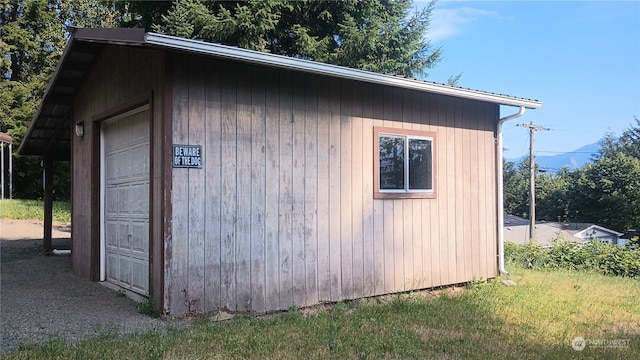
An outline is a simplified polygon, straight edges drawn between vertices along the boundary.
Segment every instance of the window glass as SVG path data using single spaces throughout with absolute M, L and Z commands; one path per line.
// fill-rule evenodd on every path
M 408 138 L 408 155 L 409 187 L 410 190 L 428 190 L 432 189 L 432 177 L 431 173 L 432 165 L 432 160 L 431 141 L 426 139 Z
M 401 190 L 405 189 L 405 138 L 385 135 L 381 135 L 379 139 L 380 189 L 391 190 Z

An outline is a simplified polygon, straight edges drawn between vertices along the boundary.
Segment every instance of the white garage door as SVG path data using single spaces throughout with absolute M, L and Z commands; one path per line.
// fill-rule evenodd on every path
M 102 127 L 103 220 L 103 254 L 102 258 L 103 268 L 103 279 L 129 290 L 145 295 L 149 292 L 149 165 L 149 115 L 148 106 L 106 121 Z

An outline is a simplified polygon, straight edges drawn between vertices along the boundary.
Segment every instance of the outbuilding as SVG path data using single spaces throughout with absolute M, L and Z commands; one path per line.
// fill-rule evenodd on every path
M 542 105 L 534 100 L 370 72 L 131 29 L 74 29 L 19 151 L 23 155 L 43 155 L 47 169 L 60 160 L 72 161 L 72 269 L 83 277 L 152 298 L 159 311 L 170 316 L 219 311 L 262 313 L 311 305 L 467 282 L 475 279 L 495 277 L 503 267 L 501 253 L 502 212 L 501 187 L 501 123 Z M 518 113 L 500 118 L 500 105 L 514 106 Z

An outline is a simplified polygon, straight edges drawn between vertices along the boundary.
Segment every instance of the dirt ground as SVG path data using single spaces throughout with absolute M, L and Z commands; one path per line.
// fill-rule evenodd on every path
M 0 240 L 14 240 L 37 239 L 43 239 L 43 221 L 35 220 L 20 220 L 0 219 Z M 70 238 L 70 224 L 58 222 L 53 222 L 53 226 L 52 237 L 61 239 L 64 238 Z
M 71 342 L 75 342 L 90 337 L 109 335 L 116 336 L 124 334 L 166 330 L 168 321 L 143 315 L 138 312 L 133 301 L 102 285 L 79 277 L 72 272 L 70 255 L 45 256 L 42 238 L 43 230 L 42 221 L 26 220 L 0 220 L 0 355 L 15 351 L 22 344 L 45 341 L 53 337 L 61 337 Z M 68 224 L 54 223 L 53 244 L 54 249 L 70 249 L 70 230 Z

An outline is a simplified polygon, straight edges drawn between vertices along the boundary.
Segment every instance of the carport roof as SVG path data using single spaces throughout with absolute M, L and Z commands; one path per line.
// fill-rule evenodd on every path
M 420 80 L 376 73 L 307 60 L 266 53 L 217 44 L 154 33 L 148 33 L 141 29 L 120 29 L 70 28 L 70 38 L 45 92 L 39 107 L 18 150 L 21 155 L 47 155 L 56 160 L 70 160 L 71 126 L 70 113 L 74 95 L 83 82 L 95 59 L 106 45 L 119 45 L 151 48 L 177 52 L 186 52 L 243 62 L 365 82 L 403 88 L 456 97 L 512 106 L 524 107 L 532 109 L 539 108 L 543 103 L 535 100 L 453 86 Z

